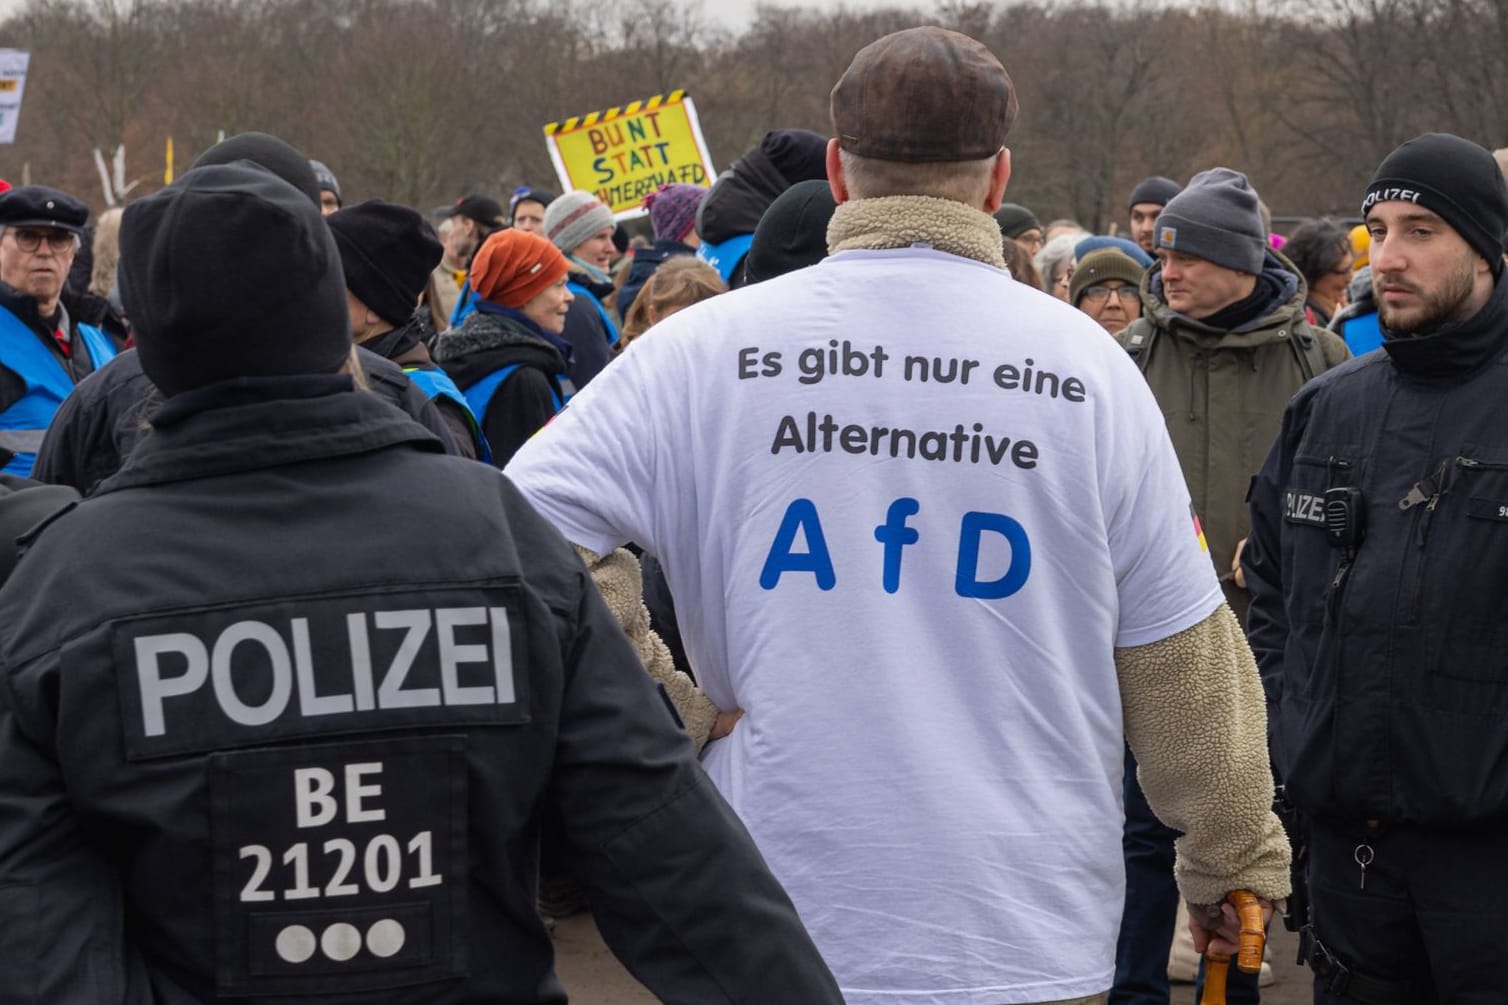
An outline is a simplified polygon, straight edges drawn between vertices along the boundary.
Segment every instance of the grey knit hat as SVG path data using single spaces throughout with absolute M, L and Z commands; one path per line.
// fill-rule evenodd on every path
M 1168 202 L 1156 222 L 1156 247 L 1189 254 L 1237 271 L 1254 274 L 1261 272 L 1268 246 L 1257 194 L 1243 173 L 1218 166 L 1196 174 L 1185 189 Z
M 577 190 L 562 195 L 550 203 L 545 212 L 544 225 L 546 237 L 568 256 L 585 241 L 604 228 L 615 227 L 616 222 L 612 211 L 589 192 Z

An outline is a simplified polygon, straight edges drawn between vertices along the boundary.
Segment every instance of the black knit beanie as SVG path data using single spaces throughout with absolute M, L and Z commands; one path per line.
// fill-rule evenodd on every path
M 1127 209 L 1139 204 L 1149 203 L 1165 207 L 1171 199 L 1183 191 L 1176 181 L 1163 176 L 1151 176 L 1144 179 L 1133 188 L 1128 198 Z
M 211 165 L 227 164 L 242 160 L 250 161 L 271 172 L 306 195 L 317 206 L 321 203 L 320 185 L 310 159 L 296 148 L 275 136 L 265 133 L 252 131 L 230 137 L 216 144 L 203 153 L 194 164 L 195 168 Z
M 443 248 L 422 216 L 409 208 L 374 199 L 336 212 L 325 219 L 339 247 L 346 288 L 386 322 L 397 327 L 408 322 L 430 275 L 443 256 Z
M 1361 209 L 1364 220 L 1374 205 L 1389 201 L 1412 201 L 1439 216 L 1491 265 L 1494 277 L 1502 271 L 1505 235 L 1508 231 L 1508 188 L 1492 154 L 1483 147 L 1461 137 L 1445 133 L 1428 133 L 1407 141 L 1383 159 L 1370 184 Z
M 760 149 L 789 184 L 809 180 L 825 180 L 827 138 L 818 133 L 803 129 L 782 129 L 768 132 L 760 143 Z
M 127 206 L 121 226 L 119 280 L 123 304 L 132 320 L 142 370 L 166 396 L 236 377 L 279 376 L 336 372 L 349 357 L 351 336 L 339 250 L 314 201 L 269 171 L 245 162 L 192 169 L 171 186 Z
M 1013 203 L 1003 203 L 994 214 L 994 218 L 1000 228 L 1002 236 L 1013 239 L 1030 229 L 1041 229 L 1041 224 L 1033 212 L 1025 206 Z
M 746 261 L 746 276 L 749 283 L 765 281 L 819 262 L 828 255 L 827 227 L 837 207 L 828 181 L 809 180 L 795 184 L 778 197 L 764 213 L 755 231 Z

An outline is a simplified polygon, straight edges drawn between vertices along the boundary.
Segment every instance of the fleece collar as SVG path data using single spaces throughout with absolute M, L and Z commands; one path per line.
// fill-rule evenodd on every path
M 847 201 L 838 206 L 828 226 L 828 242 L 830 254 L 851 250 L 880 250 L 922 246 L 1005 269 L 1002 240 L 998 225 L 990 214 L 951 200 L 928 196 L 891 196 Z

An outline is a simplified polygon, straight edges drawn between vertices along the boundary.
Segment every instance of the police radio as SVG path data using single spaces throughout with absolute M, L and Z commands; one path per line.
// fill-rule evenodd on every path
M 1323 495 L 1323 515 L 1325 531 L 1332 546 L 1342 551 L 1348 558 L 1353 555 L 1362 542 L 1365 530 L 1364 506 L 1361 489 L 1351 486 L 1328 488 Z

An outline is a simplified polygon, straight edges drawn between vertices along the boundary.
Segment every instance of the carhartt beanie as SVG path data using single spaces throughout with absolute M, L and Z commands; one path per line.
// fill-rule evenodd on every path
M 1127 209 L 1139 204 L 1153 204 L 1165 206 L 1182 191 L 1177 182 L 1164 176 L 1151 176 L 1144 179 L 1133 188 L 1128 198 Z
M 828 255 L 827 230 L 836 207 L 829 182 L 810 180 L 797 183 L 776 198 L 760 219 L 747 255 L 745 268 L 747 283 L 763 282 L 821 261 Z
M 1003 203 L 993 216 L 1000 228 L 1002 236 L 1014 239 L 1026 231 L 1034 228 L 1041 229 L 1040 222 L 1033 212 L 1024 206 L 1013 203 Z
M 1244 174 L 1225 167 L 1217 167 L 1196 174 L 1185 189 L 1167 203 L 1156 221 L 1156 247 L 1188 254 L 1240 272 L 1257 274 L 1261 272 L 1268 245 L 1255 191 Z
M 306 195 L 317 207 L 320 203 L 320 186 L 309 158 L 295 147 L 273 135 L 253 131 L 232 136 L 212 146 L 200 156 L 193 166 L 198 167 L 227 164 L 242 160 L 250 161 L 271 172 Z
M 546 236 L 566 255 L 572 254 L 576 248 L 599 231 L 616 225 L 612 211 L 589 192 L 576 190 L 564 194 L 552 201 L 546 209 L 544 223 Z
M 682 183 L 661 185 L 659 190 L 646 196 L 643 205 L 649 212 L 655 240 L 682 241 L 694 227 L 697 209 L 709 190 L 701 186 Z
M 408 322 L 431 274 L 443 256 L 443 248 L 422 216 L 409 208 L 374 199 L 336 212 L 326 219 L 340 252 L 346 288 L 358 299 L 388 323 L 398 327 Z
M 826 160 L 827 138 L 819 133 L 803 129 L 782 129 L 768 132 L 761 141 L 759 149 L 767 156 L 774 167 L 785 179 L 788 184 L 809 180 L 823 180 L 827 179 Z
M 335 373 L 350 357 L 351 335 L 340 256 L 334 237 L 313 200 L 272 173 L 254 164 L 238 162 L 192 169 L 173 184 L 126 207 L 120 234 L 119 284 L 124 307 L 132 319 L 139 358 L 145 373 L 167 397 L 230 378 Z
M 1502 271 L 1505 234 L 1508 230 L 1508 190 L 1493 155 L 1480 145 L 1449 133 L 1429 133 L 1405 142 L 1383 160 L 1369 185 L 1362 206 L 1363 219 L 1378 202 L 1409 201 L 1437 214 L 1491 265 L 1494 277 Z

